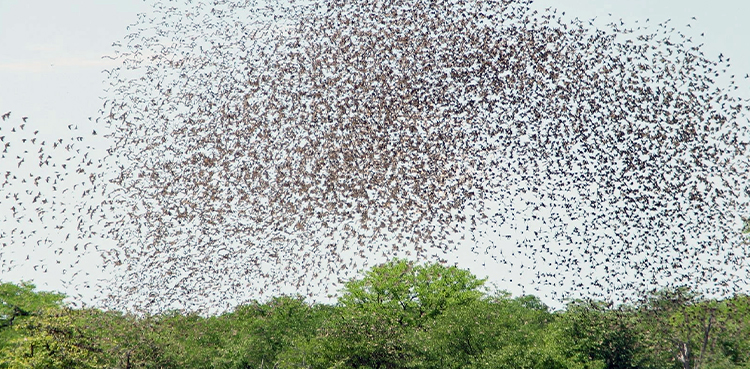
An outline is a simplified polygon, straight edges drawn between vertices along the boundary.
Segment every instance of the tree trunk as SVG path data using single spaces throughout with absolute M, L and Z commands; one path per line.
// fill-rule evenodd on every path
M 691 351 L 689 343 L 680 341 L 678 344 L 678 351 L 677 358 L 682 364 L 683 369 L 691 369 L 690 367 Z
M 712 326 L 712 324 L 714 317 L 714 311 L 712 310 L 708 318 L 708 322 L 705 328 L 702 346 L 701 351 L 695 368 L 700 368 L 703 361 L 704 355 L 706 350 L 710 335 L 710 331 Z

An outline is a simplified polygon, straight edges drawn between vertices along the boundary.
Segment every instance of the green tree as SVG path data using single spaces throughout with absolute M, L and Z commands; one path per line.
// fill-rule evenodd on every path
M 482 368 L 566 368 L 580 366 L 575 357 L 569 356 L 551 328 L 556 316 L 534 296 L 525 296 L 512 299 L 508 294 L 500 293 L 495 296 L 450 308 L 436 319 L 428 324 L 425 330 L 416 333 L 412 338 L 414 345 L 418 347 L 419 359 L 414 361 L 414 367 L 427 368 L 465 368 L 469 367 Z
M 460 305 L 479 300 L 484 294 L 480 289 L 487 280 L 477 278 L 469 272 L 455 267 L 446 267 L 437 263 L 420 265 L 401 259 L 396 259 L 392 261 L 373 268 L 361 279 L 348 282 L 339 303 L 345 307 L 358 311 L 387 311 L 401 325 L 421 326 L 425 320 L 436 317 L 449 306 Z
M 61 294 L 48 292 L 35 291 L 36 287 L 32 284 L 27 282 L 23 282 L 19 284 L 7 283 L 0 283 L 0 355 L 2 355 L 12 348 L 12 342 L 17 339 L 28 334 L 22 329 L 16 329 L 23 326 L 24 321 L 30 317 L 41 313 L 47 308 L 61 306 L 65 296 Z M 7 363 L 0 360 L 0 368 L 7 367 Z
M 451 307 L 470 304 L 481 299 L 483 293 L 480 289 L 485 281 L 477 278 L 467 271 L 438 264 L 419 265 L 405 260 L 397 259 L 371 269 L 362 279 L 347 282 L 339 302 L 340 309 L 326 322 L 321 330 L 317 347 L 319 357 L 317 365 L 327 364 L 341 367 L 384 368 L 406 367 L 416 356 L 413 346 L 407 338 L 416 331 L 423 330 L 426 323 L 436 318 Z
M 106 361 L 103 354 L 104 351 L 95 338 L 94 334 L 82 324 L 81 316 L 90 312 L 83 309 L 78 310 L 65 307 L 49 307 L 40 312 L 32 315 L 13 328 L 22 331 L 23 335 L 12 340 L 9 348 L 4 349 L 4 360 L 9 368 L 47 368 L 51 369 L 86 368 L 104 368 Z
M 148 328 L 154 336 L 155 340 L 164 345 L 165 354 L 168 362 L 174 362 L 178 368 L 205 368 L 210 367 L 213 360 L 220 355 L 224 333 L 216 322 L 216 318 L 206 318 L 194 313 L 184 314 L 178 311 L 170 311 L 150 318 L 147 324 Z
M 581 357 L 596 361 L 601 362 L 604 368 L 638 368 L 651 367 L 653 363 L 648 362 L 648 358 L 641 343 L 642 338 L 639 331 L 633 327 L 637 318 L 636 312 L 625 306 L 615 309 L 609 304 L 597 301 L 576 301 L 567 305 L 566 311 L 560 314 L 559 324 L 572 350 Z
M 738 296 L 723 300 L 707 299 L 687 288 L 675 288 L 654 292 L 639 308 L 639 323 L 643 332 L 642 342 L 653 352 L 662 354 L 658 356 L 658 361 L 674 363 L 671 367 L 684 369 L 707 368 L 729 368 L 742 367 L 748 364 L 748 355 L 746 351 L 750 344 L 748 336 L 750 319 L 747 296 Z
M 708 348 L 721 352 L 706 358 L 707 367 L 745 367 L 750 366 L 750 296 L 744 295 L 738 295 L 728 299 L 717 302 L 717 315 L 716 319 L 718 330 L 716 334 L 716 343 Z
M 54 368 L 165 368 L 176 367 L 165 359 L 164 344 L 157 337 L 153 318 L 127 315 L 117 312 L 108 312 L 97 309 L 73 309 L 63 304 L 64 294 L 34 291 L 34 285 L 26 283 L 18 285 L 7 283 L 0 285 L 0 300 L 2 304 L 2 327 L 0 331 L 0 368 L 24 368 L 31 367 Z
M 99 346 L 103 351 L 107 367 L 128 369 L 135 368 L 179 368 L 169 353 L 168 341 L 160 328 L 158 317 L 148 316 L 138 316 L 112 311 L 107 312 L 93 309 L 80 319 L 85 320 L 86 328 L 96 339 Z
M 309 343 L 315 336 L 324 319 L 329 316 L 332 308 L 324 305 L 309 306 L 301 296 L 282 296 L 274 298 L 263 304 L 255 303 L 239 307 L 234 312 L 222 315 L 218 320 L 224 328 L 224 342 L 222 356 L 215 361 L 215 366 L 223 368 L 254 368 L 290 365 L 296 368 L 296 363 L 304 363 L 310 360 Z
M 20 284 L 4 283 L 0 283 L 0 329 L 6 328 L 11 328 L 18 318 L 26 317 L 39 312 L 48 307 L 60 306 L 65 296 L 61 294 L 56 293 L 35 291 L 35 285 L 27 282 L 21 282 Z

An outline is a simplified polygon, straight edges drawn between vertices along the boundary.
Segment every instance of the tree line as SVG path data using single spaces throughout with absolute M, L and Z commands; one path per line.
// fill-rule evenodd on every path
M 465 270 L 436 263 L 422 264 L 396 259 L 368 270 L 361 279 L 349 280 L 336 304 L 309 303 L 299 296 L 278 296 L 264 302 L 251 302 L 219 315 L 211 316 L 175 311 L 150 316 L 96 308 L 73 308 L 64 303 L 64 294 L 37 291 L 31 283 L 0 283 L 0 368 L 434 368 L 742 368 L 750 366 L 750 299 L 745 294 L 723 299 L 709 299 L 684 287 L 652 292 L 638 303 L 616 306 L 600 300 L 570 301 L 565 308 L 555 312 L 534 296 L 511 297 L 508 293 L 487 288 L 484 281 Z

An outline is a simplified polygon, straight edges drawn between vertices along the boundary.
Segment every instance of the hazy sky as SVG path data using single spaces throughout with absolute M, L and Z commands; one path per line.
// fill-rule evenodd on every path
M 113 61 L 102 56 L 111 54 L 113 42 L 121 40 L 129 33 L 126 27 L 136 20 L 136 14 L 148 11 L 150 2 L 139 0 L 0 0 L 0 114 L 12 110 L 14 117 L 29 116 L 29 123 L 51 133 L 64 131 L 68 124 L 82 124 L 90 117 L 96 117 L 98 109 L 102 106 L 104 70 L 115 66 Z M 695 36 L 695 43 L 704 43 L 703 50 L 708 57 L 716 58 L 721 52 L 733 62 L 729 74 L 743 76 L 750 71 L 750 43 L 746 39 L 750 32 L 750 23 L 746 20 L 750 11 L 750 1 L 740 0 L 587 0 L 541 0 L 534 3 L 539 8 L 553 6 L 566 13 L 566 17 L 578 17 L 586 20 L 596 17 L 600 25 L 621 18 L 630 25 L 637 19 L 641 25 L 647 18 L 651 27 L 670 18 L 671 26 Z M 0 281 L 34 280 L 40 288 L 75 294 L 59 283 L 61 276 L 51 272 L 43 275 L 30 269 L 14 271 L 13 275 L 0 275 Z M 0 220 L 11 205 L 4 203 L 4 190 L 0 189 Z M 747 80 L 740 79 L 740 86 L 746 90 L 743 94 L 749 96 Z M 2 249 L 4 257 L 21 254 Z M 97 267 L 93 262 L 86 266 L 94 271 Z M 475 274 L 484 275 L 487 271 L 475 270 Z
M 0 0 L 0 110 L 30 116 L 39 124 L 61 127 L 78 122 L 96 114 L 101 105 L 103 70 L 113 66 L 112 60 L 101 57 L 112 53 L 111 43 L 122 39 L 128 32 L 125 28 L 136 19 L 136 14 L 149 10 L 149 4 L 141 0 L 100 1 L 96 0 Z M 555 6 L 569 15 L 587 19 L 595 17 L 605 20 L 610 12 L 613 19 L 623 18 L 627 22 L 650 19 L 651 25 L 670 19 L 673 27 L 698 34 L 703 33 L 704 50 L 707 56 L 715 57 L 720 53 L 730 57 L 737 75 L 750 72 L 750 44 L 747 40 L 750 30 L 746 17 L 750 12 L 750 2 L 741 0 L 718 0 L 712 1 L 690 0 L 634 0 L 628 1 L 606 0 L 543 0 L 534 2 L 540 8 Z M 692 23 L 691 30 L 685 26 Z

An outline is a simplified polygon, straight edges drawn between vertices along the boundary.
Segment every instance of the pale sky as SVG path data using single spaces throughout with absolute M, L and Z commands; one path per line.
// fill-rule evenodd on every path
M 116 66 L 113 60 L 101 57 L 112 53 L 112 43 L 119 41 L 128 33 L 127 26 L 136 21 L 136 14 L 148 11 L 150 2 L 139 0 L 0 0 L 0 114 L 11 110 L 15 118 L 28 115 L 30 124 L 53 135 L 57 132 L 66 132 L 68 124 L 87 125 L 87 117 L 96 117 L 105 97 L 103 70 Z M 742 76 L 750 72 L 750 43 L 746 39 L 750 32 L 750 23 L 746 20 L 750 11 L 750 1 L 738 0 L 629 0 L 537 0 L 534 5 L 540 9 L 553 6 L 566 13 L 566 17 L 577 17 L 586 20 L 596 17 L 599 25 L 621 18 L 632 26 L 637 19 L 641 25 L 648 19 L 651 26 L 669 19 L 672 27 L 694 36 L 695 43 L 704 43 L 703 50 L 706 56 L 715 59 L 720 53 L 730 58 L 732 66 L 727 73 Z M 79 293 L 78 287 L 61 284 L 62 275 L 54 268 L 44 275 L 24 266 L 4 276 L 0 270 L 0 281 L 33 280 L 41 289 L 59 291 L 72 295 Z M 491 272 L 472 262 L 475 256 L 457 257 L 459 267 L 470 268 L 476 275 L 493 277 Z M 12 244 L 1 251 L 0 258 L 19 257 L 27 252 Z M 0 220 L 10 206 L 0 188 Z M 98 275 L 96 261 L 94 257 L 85 263 L 92 276 Z M 748 80 L 737 78 L 745 96 L 750 96 Z M 34 250 L 40 259 L 53 260 L 53 255 L 43 256 L 44 250 Z

